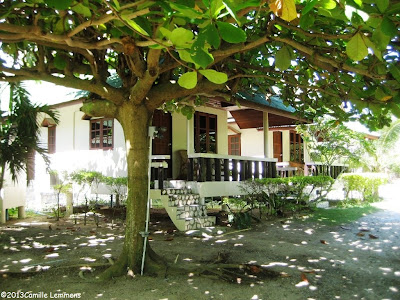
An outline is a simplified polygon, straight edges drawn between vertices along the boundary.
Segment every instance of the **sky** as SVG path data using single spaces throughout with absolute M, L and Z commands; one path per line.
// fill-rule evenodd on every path
M 23 83 L 30 94 L 30 98 L 33 103 L 40 104 L 54 104 L 71 100 L 75 99 L 74 93 L 78 91 L 78 90 L 73 89 L 55 85 L 54 84 L 42 81 L 26 81 Z M 5 84 L 0 86 L 1 111 L 7 110 L 9 98 L 9 89 L 4 87 Z

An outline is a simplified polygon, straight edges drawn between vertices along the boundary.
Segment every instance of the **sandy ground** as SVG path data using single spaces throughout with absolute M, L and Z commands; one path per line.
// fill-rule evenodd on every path
M 0 228 L 0 272 L 9 271 L 15 272 L 45 270 L 36 275 L 14 276 L 3 276 L 0 280 L 0 290 L 8 292 L 24 292 L 23 296 L 31 298 L 34 292 L 38 298 L 62 296 L 67 298 L 74 294 L 81 299 L 310 299 L 400 299 L 400 200 L 398 196 L 398 185 L 391 185 L 384 191 L 385 201 L 379 204 L 381 211 L 364 217 L 352 223 L 329 226 L 299 219 L 280 219 L 265 221 L 249 230 L 239 231 L 231 229 L 186 235 L 181 233 L 171 234 L 173 226 L 166 220 L 154 221 L 151 227 L 151 247 L 171 264 L 196 269 L 198 265 L 209 264 L 222 254 L 228 258 L 227 263 L 255 264 L 285 274 L 275 279 L 264 279 L 251 283 L 231 283 L 215 278 L 201 276 L 188 272 L 183 275 L 171 275 L 167 273 L 165 277 L 127 276 L 101 283 L 97 282 L 95 278 L 102 270 L 95 265 L 107 263 L 107 257 L 117 257 L 123 242 L 123 224 L 111 225 L 104 221 L 98 229 L 94 224 L 85 226 L 63 221 L 36 220 L 14 221 Z M 79 267 L 82 263 L 92 267 L 93 272 L 87 271 L 82 279 L 79 275 Z M 6 299 L 17 295 L 8 293 L 1 298 Z

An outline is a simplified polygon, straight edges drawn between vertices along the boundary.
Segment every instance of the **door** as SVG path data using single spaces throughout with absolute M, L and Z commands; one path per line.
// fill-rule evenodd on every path
M 278 162 L 282 162 L 283 151 L 282 142 L 282 132 L 280 131 L 274 131 L 273 134 L 273 154 L 274 158 L 278 159 Z
M 153 139 L 152 152 L 153 155 L 168 155 L 172 156 L 172 118 L 170 113 L 166 113 L 160 110 L 157 110 L 154 112 L 152 125 L 158 127 L 164 127 L 166 132 L 161 132 L 160 136 Z M 168 169 L 167 174 L 168 178 L 172 178 L 172 159 L 168 159 Z

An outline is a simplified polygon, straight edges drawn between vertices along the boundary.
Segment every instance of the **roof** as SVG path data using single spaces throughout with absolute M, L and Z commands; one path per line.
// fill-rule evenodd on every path
M 276 96 L 272 96 L 267 99 L 266 95 L 264 94 L 259 93 L 255 92 L 256 93 L 243 92 L 239 92 L 235 95 L 240 99 L 246 100 L 254 103 L 269 107 L 292 113 L 296 111 L 295 110 L 292 106 L 285 106 L 280 98 Z

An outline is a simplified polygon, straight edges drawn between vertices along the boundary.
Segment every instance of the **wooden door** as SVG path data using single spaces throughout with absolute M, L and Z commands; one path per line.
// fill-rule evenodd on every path
M 282 142 L 282 132 L 280 131 L 274 131 L 273 134 L 273 154 L 274 158 L 278 159 L 278 162 L 282 162 L 283 151 Z
M 162 132 L 160 137 L 153 138 L 152 153 L 154 155 L 172 155 L 172 118 L 170 113 L 166 113 L 160 110 L 156 110 L 153 116 L 153 120 L 152 125 L 158 127 L 163 127 L 166 129 L 165 132 Z M 172 179 L 172 158 L 166 162 L 168 162 L 168 177 Z

